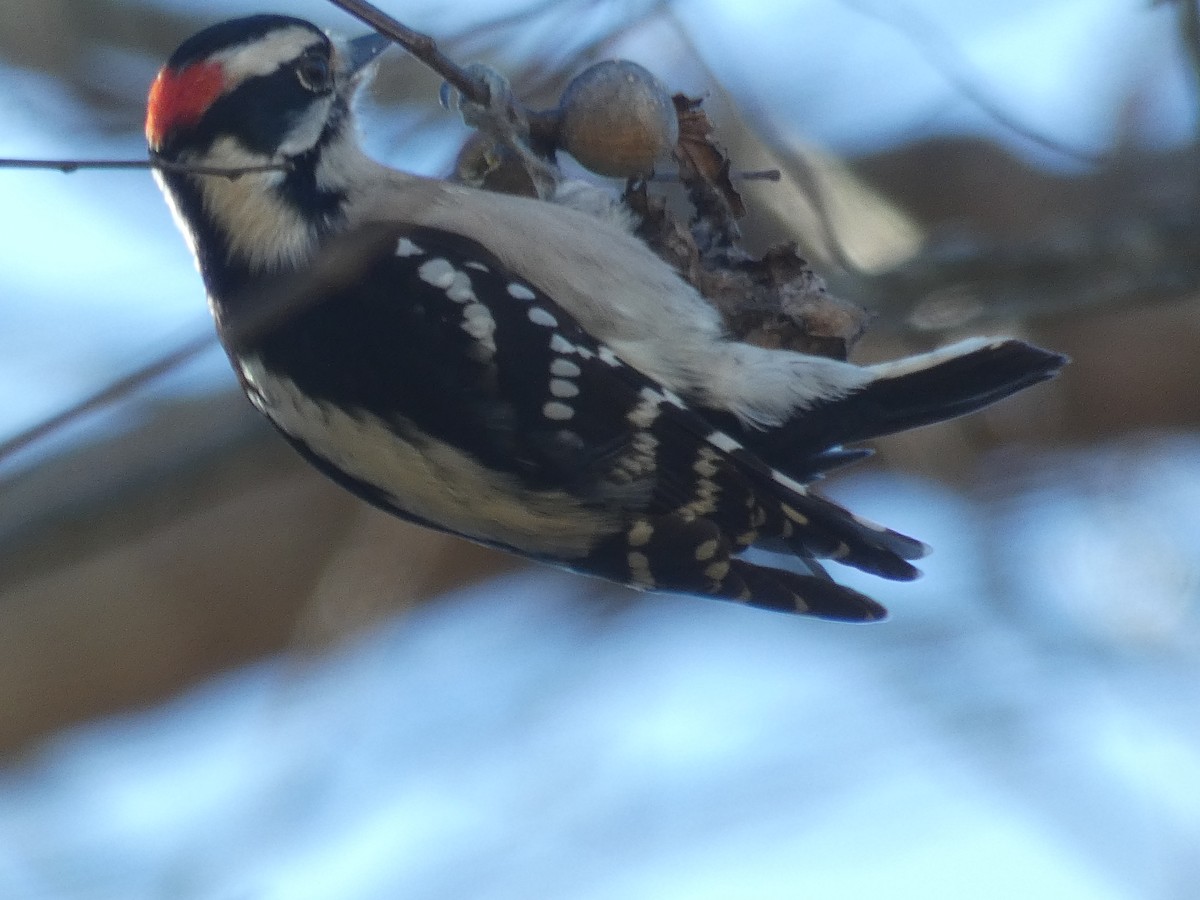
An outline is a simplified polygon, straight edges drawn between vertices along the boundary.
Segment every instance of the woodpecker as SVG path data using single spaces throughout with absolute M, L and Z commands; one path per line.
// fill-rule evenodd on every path
M 975 339 L 872 367 L 750 345 L 731 338 L 713 307 L 620 222 L 557 203 L 479 190 L 384 167 L 359 148 L 352 110 L 354 96 L 389 40 L 374 34 L 345 42 L 291 16 L 259 15 L 215 24 L 182 43 L 158 74 L 149 93 L 146 133 L 161 187 L 196 258 L 223 344 L 249 399 L 311 463 L 364 500 L 407 520 L 537 560 L 646 590 L 699 594 L 831 619 L 872 620 L 886 615 L 879 603 L 830 579 L 820 560 L 827 559 L 890 579 L 911 580 L 928 548 L 917 540 L 866 520 L 811 491 L 807 484 L 823 470 L 865 453 L 845 445 L 968 413 L 1054 375 L 1066 358 L 1013 339 Z M 235 179 L 210 172 L 213 168 L 256 169 Z M 781 553 L 767 566 L 755 549 Z

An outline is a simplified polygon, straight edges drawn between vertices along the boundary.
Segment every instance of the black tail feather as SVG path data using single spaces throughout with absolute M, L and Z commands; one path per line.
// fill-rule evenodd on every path
M 813 470 L 813 461 L 823 459 L 833 448 L 955 418 L 976 411 L 1055 375 L 1068 361 L 1066 357 L 1015 339 L 993 342 L 923 367 L 906 370 L 900 365 L 892 376 L 882 366 L 880 378 L 850 395 L 813 406 L 782 427 L 759 435 L 745 435 L 748 444 L 772 464 L 803 478 Z
M 826 579 L 775 569 L 756 566 L 742 560 L 732 560 L 728 580 L 744 584 L 749 596 L 733 596 L 729 599 L 739 599 L 751 606 L 765 609 L 810 615 L 831 620 L 856 622 L 875 621 L 885 618 L 888 613 L 884 607 L 865 595 Z M 718 596 L 729 596 L 723 592 Z
M 577 570 L 626 583 L 632 587 L 680 593 L 703 594 L 760 608 L 846 621 L 872 621 L 886 617 L 884 608 L 863 594 L 835 583 L 816 561 L 806 560 L 810 575 L 763 566 L 733 556 L 738 551 L 710 520 L 672 515 L 637 518 L 622 532 L 595 548 L 587 558 L 574 564 Z

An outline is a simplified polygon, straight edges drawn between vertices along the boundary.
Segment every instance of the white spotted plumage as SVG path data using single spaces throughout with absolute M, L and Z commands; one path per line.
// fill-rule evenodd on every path
M 397 256 L 404 257 L 420 256 L 424 254 L 423 250 L 408 238 L 400 238 L 397 242 L 395 252 Z
M 558 323 L 554 316 L 542 307 L 533 306 L 528 309 L 527 315 L 530 321 L 537 325 L 549 328 L 553 328 L 557 327 Z
M 446 289 L 452 284 L 457 271 L 448 260 L 438 257 L 422 263 L 418 270 L 419 277 L 427 283 L 439 288 Z
M 971 411 L 1053 374 L 1064 360 L 1020 342 L 977 339 L 904 360 L 867 367 L 732 340 L 718 311 L 632 232 L 629 212 L 613 202 L 580 202 L 579 191 L 562 190 L 554 202 L 488 192 L 389 169 L 365 156 L 354 135 L 352 101 L 364 71 L 387 43 L 376 36 L 337 42 L 299 18 L 265 15 L 215 25 L 180 45 L 156 81 L 146 128 L 151 150 L 166 162 L 222 168 L 287 163 L 290 171 L 249 173 L 235 181 L 166 168 L 156 173 L 187 235 L 209 291 L 218 327 L 251 399 L 311 461 L 369 502 L 422 524 L 636 587 L 703 593 L 765 607 L 850 619 L 879 618 L 879 605 L 828 578 L 815 559 L 831 559 L 892 579 L 912 578 L 925 546 L 823 500 L 805 484 L 825 469 L 855 455 L 842 446 Z M 380 245 L 338 272 L 320 271 L 317 300 L 257 333 L 229 327 L 260 292 L 319 269 L 327 247 L 372 246 Z M 757 545 L 792 551 L 797 572 L 758 565 L 740 554 Z M 219 75 L 211 98 L 170 94 L 198 81 L 183 76 L 201 63 Z
M 568 379 L 552 378 L 549 383 L 549 389 L 551 394 L 555 397 L 564 399 L 578 396 L 580 389 L 576 383 Z
M 565 403 L 557 401 L 549 401 L 542 406 L 543 412 L 546 417 L 554 421 L 565 421 L 574 417 L 575 412 L 573 407 Z
M 551 362 L 550 369 L 550 374 L 555 377 L 562 378 L 577 378 L 581 373 L 581 369 L 577 364 L 569 360 L 561 358 L 556 358 Z

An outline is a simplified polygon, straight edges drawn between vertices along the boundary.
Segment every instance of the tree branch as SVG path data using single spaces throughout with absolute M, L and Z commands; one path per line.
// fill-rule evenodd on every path
M 1099 165 L 1108 161 L 1107 154 L 1079 149 L 1041 133 L 1017 119 L 981 87 L 970 63 L 942 33 L 910 6 L 893 1 L 881 6 L 872 0 L 839 0 L 844 6 L 895 29 L 920 48 L 926 60 L 962 95 L 1003 127 L 1048 150 L 1090 165 Z
M 0 462 L 4 461 L 27 447 L 65 427 L 124 398 L 146 384 L 164 375 L 203 352 L 216 342 L 215 334 L 209 334 L 190 340 L 179 347 L 129 374 L 120 378 L 92 394 L 0 443 Z
M 83 169 L 108 170 L 137 170 L 160 169 L 166 171 L 218 176 L 236 180 L 244 175 L 288 170 L 291 166 L 286 162 L 275 164 L 237 167 L 225 167 L 203 166 L 174 162 L 153 158 L 142 160 L 110 160 L 60 159 L 55 160 L 16 158 L 0 158 L 0 168 L 55 170 L 68 174 Z
M 443 54 L 432 37 L 409 28 L 371 4 L 360 0 L 329 0 L 332 4 L 354 16 L 380 33 L 391 38 L 432 69 L 470 101 L 485 106 L 489 99 L 489 92 L 485 84 L 474 78 L 455 62 Z

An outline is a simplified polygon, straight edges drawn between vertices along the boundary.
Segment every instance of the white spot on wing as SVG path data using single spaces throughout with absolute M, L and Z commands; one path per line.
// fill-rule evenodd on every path
M 782 504 L 781 508 L 787 519 L 802 527 L 809 525 L 809 519 L 805 516 L 791 507 L 790 505 Z
M 458 303 L 467 303 L 476 300 L 472 284 L 468 275 L 462 271 L 456 271 L 450 285 L 445 289 L 448 299 Z
M 557 401 L 551 401 L 544 404 L 542 408 L 543 414 L 549 419 L 556 421 L 565 421 L 574 417 L 574 409 L 568 404 Z
M 452 284 L 457 271 L 445 258 L 438 257 L 423 263 L 418 270 L 419 277 L 428 284 L 441 289 L 448 289 Z
M 395 255 L 401 257 L 409 257 L 423 255 L 425 251 L 411 240 L 408 238 L 400 238 L 396 246 Z
M 465 267 L 486 273 L 490 271 L 486 265 L 477 261 L 469 261 L 464 264 Z
M 530 321 L 537 325 L 550 328 L 557 327 L 558 323 L 556 318 L 550 313 L 543 308 L 534 306 L 529 309 L 527 314 Z
M 550 375 L 563 378 L 573 378 L 578 377 L 581 373 L 580 367 L 572 361 L 565 359 L 557 358 L 550 364 Z
M 463 308 L 463 317 L 465 321 L 477 320 L 494 324 L 494 320 L 488 308 L 482 304 L 478 303 L 472 303 Z
M 649 543 L 652 538 L 654 530 L 652 525 L 644 519 L 640 519 L 629 528 L 627 535 L 627 542 L 630 547 L 639 547 L 644 546 Z
M 722 560 L 709 564 L 704 570 L 705 576 L 713 581 L 718 582 L 722 581 L 728 576 L 731 566 L 728 561 Z
M 580 392 L 579 387 L 572 381 L 564 379 L 552 378 L 549 383 L 549 387 L 551 395 L 558 398 L 569 398 L 577 396 Z
M 560 334 L 556 333 L 552 335 L 550 342 L 550 349 L 559 354 L 571 354 L 576 352 L 579 348 L 574 344 L 569 341 Z
M 693 465 L 693 470 L 703 479 L 712 479 L 719 473 L 719 467 L 717 463 L 719 457 L 710 448 L 701 448 L 696 460 Z
M 489 351 L 494 353 L 496 349 L 494 339 L 496 324 L 488 308 L 480 303 L 474 302 L 464 307 L 462 328 L 469 335 L 478 341 Z
M 531 301 L 536 298 L 536 294 L 528 287 L 520 283 L 512 282 L 507 287 L 507 291 L 509 295 L 516 299 L 526 301 Z
M 635 428 L 646 429 L 650 428 L 659 416 L 659 406 L 661 399 L 657 392 L 649 388 L 643 388 L 640 392 L 641 402 L 628 413 L 626 418 Z
M 620 360 L 612 350 L 605 346 L 601 346 L 598 353 L 600 360 L 610 366 L 616 367 L 622 364 Z
M 655 582 L 650 569 L 649 559 L 647 555 L 639 551 L 632 551 L 627 554 L 627 562 L 631 576 L 635 583 L 648 587 L 653 587 Z

